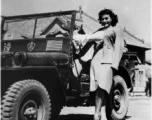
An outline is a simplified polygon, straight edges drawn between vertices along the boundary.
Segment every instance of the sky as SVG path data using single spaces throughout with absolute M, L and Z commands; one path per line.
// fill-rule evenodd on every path
M 53 12 L 63 10 L 61 11 L 68 10 L 78 10 L 80 5 L 81 6 L 83 11 L 87 13 L 89 15 L 97 19 L 98 19 L 98 15 L 99 11 L 105 8 L 112 9 L 114 13 L 118 14 L 119 22 L 118 26 L 119 25 L 126 28 L 127 32 L 128 31 L 135 36 L 140 39 L 142 39 L 147 43 L 151 43 L 151 0 L 1 0 L 1 14 L 7 16 L 17 15 L 30 14 L 40 13 L 49 12 Z

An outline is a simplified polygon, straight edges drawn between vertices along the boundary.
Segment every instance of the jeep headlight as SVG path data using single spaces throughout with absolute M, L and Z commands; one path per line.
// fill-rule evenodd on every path
M 19 67 L 23 66 L 26 60 L 26 53 L 21 51 L 15 51 L 13 54 L 13 59 L 12 57 L 13 62 L 13 66 L 18 66 Z

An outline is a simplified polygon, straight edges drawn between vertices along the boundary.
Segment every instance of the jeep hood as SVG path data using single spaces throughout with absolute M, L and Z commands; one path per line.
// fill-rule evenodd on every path
M 18 65 L 27 66 L 50 66 L 63 65 L 67 65 L 69 60 L 69 58 L 67 54 L 66 53 L 58 52 L 25 52 L 17 51 L 19 52 L 10 53 L 12 52 L 8 53 L 4 53 L 4 51 L 1 55 L 2 61 L 2 66 L 11 66 L 15 64 L 15 66 L 20 66 Z

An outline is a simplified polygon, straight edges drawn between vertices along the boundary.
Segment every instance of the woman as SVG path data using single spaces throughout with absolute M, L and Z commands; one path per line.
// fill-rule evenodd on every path
M 95 102 L 95 109 L 94 120 L 99 120 L 101 117 L 101 120 L 107 120 L 106 113 L 106 97 L 108 93 L 109 95 L 112 86 L 113 80 L 114 79 L 112 79 L 114 75 L 116 70 L 118 70 L 118 66 L 123 53 L 124 45 L 123 35 L 123 31 L 120 27 L 116 26 L 116 25 L 118 21 L 117 15 L 116 15 L 111 11 L 113 10 L 105 9 L 99 12 L 99 21 L 102 27 L 99 30 L 92 34 L 80 35 L 74 35 L 73 38 L 83 46 L 88 42 L 96 41 L 95 42 L 95 51 L 91 62 L 90 75 L 90 92 L 98 91 L 97 92 Z

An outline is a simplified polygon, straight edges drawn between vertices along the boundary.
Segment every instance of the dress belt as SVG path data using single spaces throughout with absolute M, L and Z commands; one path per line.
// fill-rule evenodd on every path
M 110 63 L 100 63 L 103 64 L 112 64 Z

